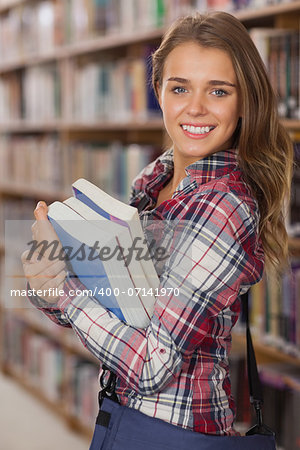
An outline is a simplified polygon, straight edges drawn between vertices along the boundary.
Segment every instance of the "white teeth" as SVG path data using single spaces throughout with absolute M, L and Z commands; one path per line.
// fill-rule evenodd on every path
M 187 131 L 194 134 L 203 134 L 207 133 L 212 129 L 215 127 L 208 127 L 210 126 L 202 127 L 197 127 L 190 125 L 182 125 L 182 128 Z

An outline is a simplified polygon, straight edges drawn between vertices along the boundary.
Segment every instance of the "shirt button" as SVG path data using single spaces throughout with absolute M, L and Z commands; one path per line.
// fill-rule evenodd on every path
M 161 354 L 165 354 L 166 352 L 166 350 L 165 349 L 161 349 L 159 350 Z

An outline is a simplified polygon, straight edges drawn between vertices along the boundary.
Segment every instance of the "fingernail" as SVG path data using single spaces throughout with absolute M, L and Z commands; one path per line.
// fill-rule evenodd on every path
M 36 206 L 36 208 L 42 207 L 43 205 L 42 201 L 39 201 Z

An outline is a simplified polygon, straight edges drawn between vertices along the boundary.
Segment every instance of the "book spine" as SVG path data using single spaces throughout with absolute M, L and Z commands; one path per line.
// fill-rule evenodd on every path
M 41 397 L 54 404 L 59 408 L 66 410 L 83 424 L 92 429 L 98 409 L 97 396 L 99 390 L 98 377 L 99 369 L 96 364 L 75 353 L 64 352 L 60 344 L 49 338 L 36 332 L 29 327 L 27 323 L 7 313 L 4 322 L 4 326 L 6 338 L 6 344 L 4 348 L 3 365 L 12 373 L 22 378 L 23 383 L 32 388 Z M 71 330 L 63 330 L 66 335 Z
M 87 143 L 74 141 L 64 148 L 55 137 L 45 135 L 41 137 L 0 136 L 0 168 L 1 178 L 0 187 L 13 184 L 15 189 L 19 186 L 25 192 L 27 188 L 40 189 L 47 189 L 60 195 L 67 186 L 79 178 L 85 178 L 97 185 L 107 192 L 125 201 L 129 200 L 130 187 L 133 179 L 155 156 L 157 149 L 153 146 L 136 144 L 132 145 L 123 145 L 118 142 L 107 143 L 101 142 Z M 37 166 L 40 170 L 36 171 Z
M 7 138 L 0 137 L 0 150 L 2 162 L 4 163 L 0 185 L 9 185 L 16 189 L 19 186 L 25 188 L 37 188 L 48 189 L 57 192 L 64 188 L 64 160 L 61 146 L 57 138 L 46 135 L 38 138 L 34 137 L 23 137 L 15 136 Z M 39 170 L 35 169 L 39 166 Z
M 295 118 L 300 117 L 299 114 L 299 32 L 286 29 L 261 28 L 250 29 L 250 34 L 257 48 L 268 71 L 270 80 L 273 87 L 278 96 L 278 109 L 280 117 Z
M 153 47 L 145 49 L 143 57 L 130 59 L 124 58 L 117 61 L 98 61 L 74 67 L 71 81 L 73 88 L 71 94 L 73 107 L 73 119 L 91 122 L 99 120 L 104 120 L 112 122 L 123 122 L 135 120 L 142 121 L 154 117 L 160 117 L 160 109 L 151 86 L 151 71 L 149 60 Z
M 297 259 L 292 261 L 290 270 L 283 274 L 279 282 L 276 276 L 269 275 L 267 279 L 266 277 L 258 284 L 250 289 L 250 323 L 253 328 L 254 334 L 258 339 L 265 340 L 268 344 L 277 346 L 283 350 L 296 356 L 300 354 L 299 337 L 299 328 L 298 324 L 299 318 L 299 299 L 300 297 L 299 284 L 300 263 Z

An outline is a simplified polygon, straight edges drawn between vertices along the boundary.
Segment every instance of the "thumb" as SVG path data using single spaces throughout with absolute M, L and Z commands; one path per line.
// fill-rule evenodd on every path
M 32 235 L 33 239 L 39 242 L 47 240 L 49 245 L 52 242 L 59 242 L 58 237 L 53 227 L 48 219 L 47 213 L 48 211 L 48 207 L 44 201 L 40 201 L 37 205 L 34 211 L 34 215 L 37 221 L 32 225 Z
M 34 215 L 37 221 L 42 220 L 47 220 L 47 216 L 48 208 L 45 202 L 43 201 L 39 201 L 34 211 Z

